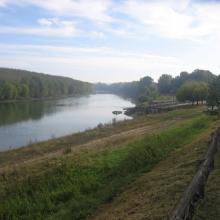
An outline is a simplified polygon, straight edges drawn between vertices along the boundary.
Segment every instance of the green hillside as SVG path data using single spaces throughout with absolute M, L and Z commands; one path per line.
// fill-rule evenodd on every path
M 7 100 L 28 99 L 39 98 L 54 97 L 69 96 L 86 94 L 91 93 L 92 89 L 92 84 L 73 79 L 66 77 L 55 76 L 39 73 L 22 70 L 4 68 L 0 68 L 0 100 Z

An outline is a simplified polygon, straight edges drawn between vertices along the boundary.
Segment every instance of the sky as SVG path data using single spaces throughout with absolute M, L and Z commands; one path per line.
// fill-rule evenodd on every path
M 91 82 L 115 82 L 136 80 L 147 75 L 157 81 L 161 74 L 169 74 L 176 76 L 182 71 L 191 72 L 195 69 L 204 69 L 209 70 L 216 74 L 220 74 L 220 0 L 146 0 L 0 0 L 0 67 L 16 68 L 70 77 Z

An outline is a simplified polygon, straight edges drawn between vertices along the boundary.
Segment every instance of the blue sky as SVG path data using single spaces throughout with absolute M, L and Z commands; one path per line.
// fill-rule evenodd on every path
M 0 66 L 24 69 L 58 75 L 68 76 L 74 78 L 92 82 L 112 82 L 136 80 L 143 76 L 148 75 L 157 80 L 160 75 L 166 73 L 175 76 L 184 70 L 190 72 L 197 68 L 208 69 L 217 74 L 220 72 L 220 1 L 160 0 L 54 0 L 0 0 Z

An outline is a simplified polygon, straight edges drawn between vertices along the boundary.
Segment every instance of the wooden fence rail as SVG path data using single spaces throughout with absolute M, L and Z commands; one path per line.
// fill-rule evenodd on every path
M 213 135 L 211 139 L 211 142 L 208 150 L 203 161 L 194 177 L 192 181 L 185 191 L 183 195 L 172 212 L 169 218 L 169 220 L 190 220 L 192 219 L 197 205 L 200 199 L 201 200 L 204 196 L 204 190 L 206 182 L 211 171 L 214 167 L 214 157 L 217 150 L 218 143 L 220 135 L 220 128 L 218 128 Z

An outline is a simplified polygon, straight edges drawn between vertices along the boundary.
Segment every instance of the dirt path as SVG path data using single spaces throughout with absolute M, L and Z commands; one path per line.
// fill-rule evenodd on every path
M 144 126 L 126 131 L 106 137 L 93 140 L 83 144 L 71 147 L 69 155 L 80 153 L 82 151 L 100 152 L 110 148 L 112 149 L 118 147 L 119 147 L 120 144 L 130 142 L 134 140 L 136 138 L 143 136 L 143 135 L 155 133 L 159 131 L 175 124 L 177 120 L 169 120 L 171 121 L 166 121 L 163 123 L 158 123 L 151 125 Z M 21 165 L 25 165 L 30 163 L 41 162 L 42 160 L 46 160 L 58 157 L 64 155 L 66 156 L 64 152 L 66 150 L 62 148 L 62 149 L 49 153 L 29 159 L 28 159 L 11 164 L 7 164 L 0 167 L 0 174 L 7 170 L 7 171 L 13 168 L 13 169 Z

